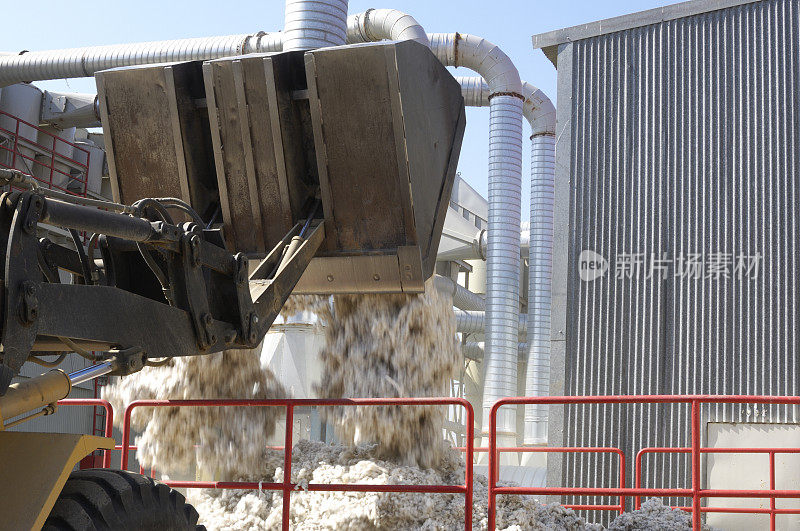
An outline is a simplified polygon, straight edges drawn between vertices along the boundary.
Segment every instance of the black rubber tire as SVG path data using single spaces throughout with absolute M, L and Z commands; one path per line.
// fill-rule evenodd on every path
M 198 514 L 181 493 L 142 475 L 117 470 L 103 469 L 90 469 L 72 472 L 43 527 L 47 531 L 141 530 L 146 529 L 192 531 L 206 529 L 197 525 Z

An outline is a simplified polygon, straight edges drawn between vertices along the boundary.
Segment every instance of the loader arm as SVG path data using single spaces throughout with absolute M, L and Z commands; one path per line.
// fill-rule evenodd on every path
M 157 218 L 158 208 L 142 208 L 140 215 L 124 214 L 46 197 L 39 191 L 22 191 L 0 195 L 0 225 L 2 232 L 3 273 L 0 396 L 23 365 L 35 352 L 74 351 L 74 345 L 84 345 L 87 350 L 111 352 L 138 349 L 146 359 L 215 353 L 228 348 L 253 348 L 258 345 L 324 240 L 324 223 L 310 218 L 303 233 L 300 225 L 295 226 L 256 269 L 253 280 L 248 276 L 248 261 L 242 253 L 231 254 L 219 243 L 218 231 L 208 230 L 193 222 L 174 224 Z M 39 223 L 92 234 L 100 249 L 100 258 L 82 256 L 80 252 L 37 237 Z M 78 283 L 60 284 L 58 269 L 73 273 Z

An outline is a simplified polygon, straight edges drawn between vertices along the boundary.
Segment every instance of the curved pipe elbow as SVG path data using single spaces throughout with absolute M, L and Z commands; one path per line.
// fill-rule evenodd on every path
M 522 97 L 522 83 L 517 69 L 509 57 L 495 44 L 485 39 L 470 34 L 452 33 L 436 33 L 428 35 L 432 51 L 444 65 L 457 67 L 462 66 L 470 69 L 480 74 L 486 82 L 492 95 L 500 93 Z
M 523 82 L 523 94 L 524 98 L 523 113 L 531 128 L 531 135 L 536 136 L 542 134 L 555 134 L 556 116 L 556 109 L 552 102 L 542 90 L 527 82 Z M 469 76 L 459 76 L 454 79 L 459 82 L 466 106 L 473 107 L 484 107 L 489 106 L 489 97 L 491 92 L 485 81 L 479 77 Z
M 374 42 L 384 40 L 393 40 L 398 41 L 413 40 L 430 48 L 428 37 L 423 27 L 410 15 L 395 9 L 369 9 L 365 12 L 349 16 L 347 20 L 347 43 L 353 43 Z
M 555 134 L 556 120 L 556 109 L 552 102 L 542 90 L 529 83 L 523 82 L 523 93 L 524 99 L 523 112 L 531 127 L 533 137 L 542 134 Z

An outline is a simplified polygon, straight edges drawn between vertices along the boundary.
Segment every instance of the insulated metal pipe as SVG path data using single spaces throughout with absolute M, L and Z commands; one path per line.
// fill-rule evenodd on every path
M 17 55 L 0 55 L 0 87 L 20 82 L 93 76 L 97 71 L 112 68 L 136 65 L 210 59 L 256 52 L 281 51 L 281 34 L 259 32 L 257 33 L 148 42 L 28 52 Z
M 395 9 L 369 9 L 362 13 L 349 16 L 347 20 L 347 43 L 356 43 L 371 42 L 383 40 L 393 40 L 397 41 L 414 40 L 430 48 L 428 37 L 424 29 L 412 16 Z
M 346 44 L 348 0 L 286 0 L 285 9 L 285 22 L 283 36 L 283 51 L 305 50 L 342 45 Z
M 548 396 L 550 375 L 550 326 L 555 164 L 555 107 L 542 91 L 529 83 L 523 83 L 524 115 L 531 127 L 531 181 L 530 222 L 522 224 L 522 248 L 528 248 L 529 262 L 527 337 L 526 396 Z M 528 404 L 525 408 L 524 444 L 541 444 L 547 441 L 548 405 Z M 489 104 L 487 84 L 477 77 L 459 77 L 465 102 L 477 106 L 485 106 Z M 486 253 L 481 246 L 481 253 Z
M 466 342 L 461 345 L 462 352 L 467 359 L 478 362 L 484 361 L 484 354 L 485 342 Z M 522 360 L 526 357 L 528 349 L 528 345 L 525 343 L 518 343 L 518 360 Z
M 532 236 L 529 251 L 529 272 L 527 328 L 528 354 L 527 359 L 525 395 L 535 397 L 550 396 L 551 292 L 553 233 L 555 154 L 555 136 L 549 132 L 532 135 L 531 156 L 531 176 L 530 231 Z M 526 404 L 525 410 L 524 444 L 543 444 L 547 442 L 549 406 L 542 404 Z
M 527 354 L 525 396 L 541 397 L 550 395 L 551 295 L 552 268 L 555 162 L 555 136 L 556 114 L 555 107 L 543 92 L 532 85 L 525 83 L 523 89 L 526 99 L 526 106 L 530 108 L 528 119 L 532 130 L 531 143 L 530 225 L 527 336 L 528 350 Z M 544 404 L 526 404 L 524 416 L 524 444 L 546 444 L 548 437 L 548 416 L 549 406 Z
M 456 81 L 460 84 L 463 98 L 464 96 L 465 106 L 472 107 L 485 107 L 489 105 L 489 99 L 490 91 L 488 86 L 484 80 L 480 77 L 455 77 Z
M 97 127 L 100 123 L 99 101 L 96 95 L 93 101 L 89 104 L 59 113 L 42 120 L 45 123 L 62 129 L 72 127 Z
M 468 334 L 484 334 L 485 330 L 485 311 L 466 310 L 456 309 L 454 311 L 456 319 L 456 332 Z M 527 330 L 527 315 L 522 313 L 519 317 L 519 334 L 525 334 Z
M 485 362 L 485 382 L 483 404 L 484 426 L 488 426 L 488 417 L 492 404 L 500 398 L 517 395 L 517 361 L 519 297 L 521 190 L 523 90 L 519 73 L 511 60 L 499 47 L 484 39 L 469 34 L 429 34 L 432 52 L 447 66 L 464 66 L 480 74 L 489 89 L 490 124 L 489 145 L 489 211 L 487 267 L 487 321 L 486 334 L 489 347 Z M 516 435 L 516 413 L 509 407 L 498 413 L 498 431 L 509 437 Z
M 477 230 L 470 244 L 465 242 L 463 246 L 438 254 L 436 259 L 445 260 L 486 260 L 488 249 L 486 230 Z M 520 235 L 520 244 L 521 256 L 527 256 L 530 244 L 530 233 L 528 221 L 521 224 Z
M 464 310 L 485 310 L 485 300 L 479 295 L 474 293 L 447 277 L 440 275 L 435 275 L 434 280 L 434 285 L 437 290 L 446 295 L 452 297 L 454 307 Z

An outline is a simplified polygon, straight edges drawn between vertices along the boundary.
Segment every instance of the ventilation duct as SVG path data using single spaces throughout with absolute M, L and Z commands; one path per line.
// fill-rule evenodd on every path
M 482 342 L 466 342 L 461 345 L 462 354 L 469 360 L 477 362 L 482 362 L 484 358 L 485 343 L 481 341 Z M 523 360 L 527 354 L 528 346 L 526 343 L 518 343 L 518 361 Z
M 281 33 L 260 33 L 136 43 L 29 52 L 18 55 L 0 56 L 0 87 L 20 82 L 93 76 L 98 71 L 113 68 L 136 65 L 211 59 L 257 52 L 281 51 Z
M 529 229 L 530 238 L 529 255 L 527 335 L 526 396 L 548 396 L 550 391 L 551 296 L 555 165 L 555 107 L 542 91 L 527 83 L 523 87 L 526 98 L 526 106 L 532 110 L 528 117 L 532 129 L 531 144 L 530 224 Z M 542 404 L 527 404 L 525 408 L 524 444 L 547 444 L 549 406 Z
M 485 311 L 475 311 L 455 309 L 456 325 L 456 330 L 458 333 L 471 334 L 479 334 L 483 335 L 485 330 Z M 526 333 L 527 327 L 527 317 L 524 313 L 519 316 L 519 323 L 518 327 L 520 335 Z
M 488 85 L 490 114 L 489 155 L 489 202 L 487 276 L 487 319 L 486 334 L 489 350 L 484 366 L 483 426 L 488 426 L 488 414 L 493 403 L 501 398 L 517 394 L 517 360 L 519 297 L 521 190 L 522 111 L 523 107 L 522 84 L 516 67 L 501 49 L 487 40 L 469 34 L 450 33 L 429 35 L 431 49 L 446 66 L 464 66 L 480 74 Z M 509 438 L 516 438 L 516 414 L 513 408 L 504 408 L 498 414 L 497 425 L 498 433 Z
M 286 0 L 283 39 L 283 51 L 306 50 L 334 46 L 344 45 L 346 41 L 348 0 Z
M 531 127 L 531 183 L 530 224 L 522 224 L 522 248 L 528 247 L 529 269 L 527 329 L 528 351 L 526 370 L 526 396 L 549 396 L 550 364 L 550 326 L 555 163 L 555 107 L 542 91 L 529 83 L 523 83 L 523 93 L 525 97 L 524 114 Z M 548 405 L 525 405 L 524 444 L 542 444 L 547 442 L 547 427 Z M 489 86 L 478 77 L 458 77 L 467 106 L 489 106 Z M 485 241 L 478 232 L 472 247 L 464 247 L 465 259 L 485 256 Z
M 481 311 L 485 310 L 485 301 L 481 296 L 470 291 L 449 278 L 437 274 L 434 278 L 434 286 L 440 292 L 445 295 L 453 298 L 453 306 L 463 310 L 474 310 Z
M 64 93 L 45 91 L 41 108 L 40 125 L 50 125 L 62 129 L 73 127 L 96 127 L 100 125 L 100 117 L 98 97 L 94 94 Z
M 363 13 L 352 15 L 347 19 L 347 43 L 373 42 L 386 39 L 399 41 L 408 40 L 413 40 L 430 47 L 429 41 L 425 31 L 412 16 L 394 9 L 369 9 Z

